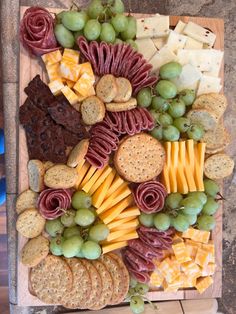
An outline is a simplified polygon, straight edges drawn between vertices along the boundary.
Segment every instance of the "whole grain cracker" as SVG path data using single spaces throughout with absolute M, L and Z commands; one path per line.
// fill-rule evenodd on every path
M 73 283 L 71 291 L 67 292 L 63 297 L 61 300 L 61 305 L 62 305 L 67 308 L 73 309 L 78 308 L 84 308 L 86 304 L 88 298 L 91 292 L 92 285 L 91 283 L 91 279 L 89 275 L 89 273 L 79 258 L 73 258 L 69 259 L 65 259 L 66 263 L 68 264 L 71 269 L 73 276 Z
M 226 110 L 228 104 L 227 101 L 226 97 L 224 95 L 216 93 L 210 93 L 208 94 L 204 94 L 197 97 L 193 104 L 192 108 L 195 109 L 204 109 L 209 110 L 215 112 L 218 118 L 219 118 L 223 115 L 225 110 Z
M 187 118 L 189 118 L 191 122 L 191 123 L 195 124 L 200 125 L 204 128 L 205 131 L 212 130 L 215 128 L 219 120 L 219 119 L 216 114 L 212 110 L 200 109 L 191 109 L 187 114 Z
M 33 267 L 40 263 L 47 256 L 49 252 L 49 240 L 41 235 L 28 241 L 24 246 L 21 251 L 20 256 L 21 263 L 28 267 Z
M 224 179 L 226 177 L 232 174 L 234 166 L 234 160 L 229 156 L 225 154 L 221 153 L 210 156 L 205 162 L 204 167 L 204 173 L 209 179 L 216 180 Z
M 103 308 L 107 305 L 110 304 L 111 299 L 113 294 L 113 290 L 114 286 L 112 277 L 111 277 L 110 273 L 106 267 L 101 261 L 102 260 L 93 260 L 92 263 L 98 271 L 102 281 L 102 290 L 100 298 L 94 305 L 88 309 L 93 310 L 99 310 Z
M 26 209 L 32 208 L 36 207 L 38 197 L 38 193 L 31 190 L 32 189 L 28 189 L 24 191 L 17 197 L 16 204 L 16 211 L 19 215 L 21 213 Z
M 125 102 L 121 102 L 117 103 L 115 102 L 107 103 L 106 106 L 106 110 L 109 111 L 114 112 L 118 112 L 125 111 L 133 109 L 137 107 L 137 102 L 136 98 L 130 98 L 129 100 Z
M 17 220 L 16 223 L 16 228 L 19 233 L 27 238 L 32 238 L 36 237 L 41 234 L 44 228 L 46 220 L 40 214 L 37 209 L 33 208 L 29 209 L 27 209 L 19 215 Z
M 54 163 L 50 161 L 46 161 L 42 164 L 44 164 L 45 171 L 46 171 L 53 166 L 54 166 Z
M 57 164 L 47 170 L 44 177 L 44 182 L 47 187 L 52 188 L 57 188 L 57 189 L 61 188 L 63 189 L 70 188 L 74 187 L 78 179 L 78 174 L 76 169 L 74 168 L 69 167 L 66 165 L 61 164 Z
M 125 102 L 129 100 L 132 94 L 132 86 L 129 80 L 123 77 L 118 77 L 117 79 L 116 77 L 117 90 L 117 94 L 114 99 L 115 102 Z
M 138 183 L 150 180 L 158 176 L 161 172 L 163 168 L 165 160 L 165 151 L 161 143 L 151 136 L 145 133 L 141 133 L 133 136 L 129 136 L 125 138 L 121 141 L 118 149 L 115 154 L 114 158 L 114 162 L 116 169 L 122 177 L 124 177 L 127 181 L 136 182 Z
M 96 93 L 97 95 L 103 102 L 108 103 L 110 102 L 116 97 L 118 89 L 117 88 L 116 79 L 113 75 L 109 74 L 105 74 L 107 75 L 102 76 L 98 82 L 96 86 Z
M 79 164 L 78 163 L 82 161 L 87 153 L 89 145 L 89 140 L 87 139 L 83 139 L 74 147 L 70 153 L 69 157 L 68 158 L 67 165 L 70 167 L 75 167 Z
M 63 258 L 57 256 L 49 255 L 44 259 L 38 265 L 32 268 L 30 274 L 30 278 L 32 289 L 40 300 L 48 304 L 60 304 L 65 295 L 70 292 L 72 288 L 73 278 L 71 269 Z

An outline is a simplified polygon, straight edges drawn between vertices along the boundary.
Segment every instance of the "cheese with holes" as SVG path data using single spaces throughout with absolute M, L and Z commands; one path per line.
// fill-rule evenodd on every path
M 141 214 L 139 209 L 137 208 L 139 207 L 134 206 L 126 209 L 121 213 L 119 215 L 115 220 L 120 220 L 126 218 L 134 217 L 135 216 L 139 216 Z
M 98 208 L 103 202 L 106 196 L 108 190 L 111 185 L 116 173 L 114 169 L 113 169 L 101 185 L 93 195 L 92 198 L 92 203 L 94 207 Z
M 161 66 L 169 62 L 176 61 L 177 61 L 177 57 L 175 53 L 172 52 L 170 48 L 169 48 L 165 45 L 157 52 L 154 55 L 149 61 L 149 62 L 153 67 L 152 72 L 157 73 L 158 73 Z
M 59 95 L 64 87 L 64 84 L 63 84 L 61 79 L 56 79 L 58 80 L 51 81 L 48 85 L 49 88 L 53 94 L 54 95 L 56 96 Z
M 63 94 L 67 99 L 71 105 L 75 105 L 78 101 L 78 97 L 77 96 L 68 86 L 64 86 L 61 90 L 61 91 Z
M 79 63 L 79 59 L 80 55 L 79 51 L 71 49 L 65 48 L 63 54 L 62 59 L 73 63 L 77 64 Z
M 117 219 L 108 224 L 107 227 L 111 230 L 115 228 L 117 228 L 123 224 L 132 220 L 136 218 L 136 216 L 130 216 L 132 217 L 128 217 L 121 219 Z
M 124 223 L 120 225 L 117 227 L 113 228 L 113 231 L 123 230 L 132 229 L 132 228 L 135 229 L 136 229 L 136 228 L 139 224 L 139 220 L 136 218 L 132 220 Z
M 207 44 L 211 47 L 214 45 L 216 39 L 216 35 L 207 29 L 206 29 L 199 25 L 193 22 L 189 22 L 186 26 L 183 31 L 183 33 L 196 40 Z
M 164 280 L 164 277 L 158 272 L 154 271 L 154 273 L 153 271 L 150 277 L 150 285 L 157 287 L 160 287 L 162 284 Z
M 123 200 L 99 216 L 100 219 L 106 224 L 110 223 L 112 221 L 124 210 L 129 206 L 131 205 L 133 201 L 133 197 L 130 195 Z
M 121 241 L 123 242 L 118 242 L 104 245 L 102 246 L 102 250 L 103 254 L 105 254 L 112 251 L 119 249 L 128 245 L 127 241 Z
M 82 189 L 85 185 L 92 177 L 97 170 L 97 168 L 93 166 L 92 165 L 83 179 L 81 183 L 79 188 Z
M 187 39 L 185 44 L 184 49 L 203 49 L 203 43 L 196 40 L 192 38 L 187 36 Z
M 159 14 L 154 16 L 145 18 L 141 18 L 137 19 L 137 31 L 136 36 L 137 38 L 164 37 L 168 35 L 169 31 L 169 16 L 159 15 Z
M 222 87 L 221 83 L 221 79 L 220 78 L 206 75 L 202 75 L 197 92 L 197 96 L 204 94 L 213 93 L 219 93 Z
M 167 38 L 168 37 L 163 37 L 159 38 L 152 38 L 152 40 L 156 48 L 159 50 L 166 44 Z
M 199 293 L 201 294 L 213 284 L 213 280 L 212 277 L 208 276 L 209 277 L 204 277 L 197 279 L 197 282 L 195 286 Z
M 201 248 L 198 248 L 197 253 L 195 259 L 195 263 L 202 267 L 202 268 L 206 267 L 209 262 L 209 258 L 210 254 L 209 252 Z
M 106 166 L 100 177 L 98 179 L 91 187 L 88 192 L 90 195 L 94 195 L 92 194 L 97 190 L 107 177 L 112 171 L 112 168 L 108 166 Z
M 82 188 L 85 192 L 90 194 L 90 191 L 91 189 L 95 184 L 103 173 L 103 172 L 108 171 L 110 174 L 110 170 L 111 169 L 107 166 L 104 167 L 100 169 L 97 169 L 97 170 L 91 178 L 83 187 L 84 188 Z M 108 168 L 110 169 L 108 170 L 107 170 Z
M 78 81 L 78 80 L 80 73 L 80 66 L 72 62 L 70 62 L 66 60 L 62 60 L 60 64 L 60 73 L 63 78 L 70 80 L 74 82 Z
M 173 244 L 172 247 L 173 250 L 176 258 L 179 263 L 183 263 L 191 260 L 191 259 L 186 248 L 184 243 L 182 242 L 178 242 L 180 243 Z
M 59 63 L 55 63 L 57 64 L 47 65 L 46 66 L 47 73 L 49 80 L 49 81 L 53 81 L 59 79 L 61 79 L 60 72 L 60 67 Z
M 76 189 L 78 189 L 80 184 L 81 183 L 83 179 L 90 167 L 90 164 L 87 162 L 85 162 L 81 168 L 77 168 L 78 176 L 78 180 L 76 184 Z
M 62 56 L 60 51 L 59 49 L 45 54 L 43 56 L 42 54 L 42 59 L 46 65 L 52 65 L 60 62 L 62 58 Z
M 91 96 L 90 93 L 92 90 L 93 85 L 93 81 L 92 80 L 88 74 L 84 73 L 85 74 L 81 75 L 79 79 L 76 83 L 73 88 L 76 92 L 85 97 Z

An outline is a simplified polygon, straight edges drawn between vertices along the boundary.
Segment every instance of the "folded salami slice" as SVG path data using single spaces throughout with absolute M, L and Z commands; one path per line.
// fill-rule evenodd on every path
M 147 79 L 137 86 L 133 88 L 133 94 L 135 95 L 143 88 L 155 85 L 158 79 L 157 76 L 149 76 Z
M 150 246 L 145 243 L 139 239 L 132 239 L 134 240 L 129 240 L 128 243 L 129 248 L 132 248 L 137 254 L 142 256 L 149 260 L 151 260 L 154 258 L 161 258 L 163 257 L 163 253 L 162 249 L 158 249 Z
M 90 60 L 91 59 L 90 52 L 90 47 L 88 41 L 82 36 L 81 36 L 77 38 L 77 44 L 79 48 L 79 49 L 83 55 L 87 60 Z
M 144 283 L 148 283 L 150 281 L 150 277 L 148 273 L 146 272 L 138 271 L 134 269 L 124 254 L 123 256 L 123 260 L 128 270 L 132 277 L 138 281 L 139 282 Z
M 39 196 L 38 202 L 38 206 L 40 214 L 46 219 L 48 220 L 52 220 L 57 218 L 63 215 L 67 209 L 69 209 L 71 205 L 71 200 L 72 192 L 68 189 L 48 189 L 43 191 L 42 191 Z
M 138 233 L 141 241 L 150 246 L 152 246 L 156 248 L 165 249 L 170 249 L 173 242 L 172 237 L 173 233 L 173 229 L 170 228 L 169 230 L 164 232 L 162 231 L 160 231 L 155 228 L 149 228 L 142 226 L 137 229 L 137 231 Z
M 104 167 L 108 162 L 108 155 L 106 158 L 102 157 L 101 156 L 101 155 L 96 152 L 93 148 L 89 147 L 88 151 L 85 157 L 85 158 L 90 164 L 99 169 Z
M 132 267 L 134 269 L 138 271 L 142 271 L 149 272 L 154 270 L 155 268 L 155 267 L 154 263 L 149 260 L 146 259 L 140 255 L 135 252 L 132 248 L 128 247 L 125 251 L 124 254 Z
M 92 41 L 90 44 L 90 56 L 91 60 L 90 61 L 93 67 L 94 72 L 98 75 L 101 75 L 102 72 L 100 70 L 102 67 L 102 62 L 101 58 L 99 45 L 97 41 Z

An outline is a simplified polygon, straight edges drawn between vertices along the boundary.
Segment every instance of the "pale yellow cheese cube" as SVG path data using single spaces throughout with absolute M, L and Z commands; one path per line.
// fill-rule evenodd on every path
M 64 86 L 61 90 L 61 91 L 67 99 L 71 105 L 75 105 L 78 101 L 78 97 L 68 86 Z
M 175 278 L 175 280 L 171 282 L 167 282 L 167 280 L 164 280 L 163 285 L 164 291 L 169 292 L 177 292 L 179 288 L 181 288 L 183 285 L 183 279 L 181 275 L 179 275 L 179 276 Z
M 67 48 L 65 48 L 63 54 L 62 59 L 65 60 L 69 61 L 70 62 L 78 64 L 79 63 L 79 59 L 80 55 L 79 51 Z
M 92 95 L 88 95 L 92 92 L 96 93 L 95 92 L 93 88 L 93 82 L 89 76 L 87 75 L 89 74 L 84 73 L 79 79 L 76 83 L 73 88 L 76 92 L 85 97 L 91 96 Z
M 155 271 L 151 274 L 150 279 L 150 283 L 152 286 L 159 287 L 162 285 L 164 278 L 159 272 Z
M 208 231 L 201 230 L 195 229 L 194 230 L 193 234 L 191 238 L 192 240 L 197 241 L 203 243 L 208 243 L 210 236 L 210 232 Z
M 209 277 L 205 277 L 199 278 L 198 277 L 197 282 L 195 286 L 199 293 L 201 294 L 213 284 L 213 280 L 212 277 L 208 276 Z
M 48 86 L 53 94 L 56 96 L 57 95 L 59 95 L 64 87 L 64 85 L 61 79 L 56 79 L 58 80 L 51 81 L 48 85 Z
M 42 55 L 42 59 L 46 65 L 52 65 L 56 63 L 59 63 L 61 61 L 62 57 L 60 50 L 59 49 L 54 51 L 53 51 L 46 54 Z
M 60 73 L 60 67 L 59 63 L 57 63 L 50 65 L 46 65 L 47 74 L 48 74 L 49 81 L 53 81 L 61 78 Z
M 79 65 L 72 62 L 66 60 L 62 60 L 60 64 L 60 73 L 62 77 L 71 81 L 76 82 L 78 80 L 80 73 L 80 67 Z
M 179 263 L 183 263 L 191 260 L 191 257 L 189 255 L 185 245 L 183 242 L 180 242 L 173 244 L 172 247 L 173 250 L 176 258 Z
M 214 274 L 216 269 L 216 264 L 214 263 L 208 263 L 208 265 L 201 269 L 202 273 L 201 272 L 201 276 L 210 276 Z
M 69 80 L 65 80 L 66 84 L 69 88 L 73 88 L 73 87 L 75 84 L 75 82 Z
M 209 259 L 210 253 L 207 251 L 201 248 L 198 248 L 198 249 L 195 259 L 195 263 L 204 268 L 209 263 Z
M 211 241 L 210 243 L 210 240 L 208 244 L 202 244 L 202 248 L 208 252 L 210 253 L 209 258 L 209 263 L 214 263 L 215 261 L 215 246 L 213 242 Z
M 183 273 L 181 273 L 181 275 L 183 283 L 182 288 L 190 288 L 195 287 L 197 278 L 195 277 L 190 277 Z
M 199 266 L 194 262 L 192 261 L 191 261 L 181 264 L 181 270 L 190 278 L 195 278 L 200 276 L 201 274 L 201 270 Z

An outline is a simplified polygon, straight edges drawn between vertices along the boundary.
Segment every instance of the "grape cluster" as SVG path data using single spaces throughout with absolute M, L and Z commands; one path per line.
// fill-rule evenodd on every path
M 172 193 L 168 195 L 165 201 L 165 207 L 163 212 L 155 214 L 146 214 L 142 213 L 139 218 L 141 224 L 147 227 L 153 227 L 155 226 L 158 230 L 165 231 L 170 227 L 174 227 L 177 231 L 182 232 L 186 231 L 190 226 L 194 225 L 199 229 L 209 231 L 215 228 L 215 220 L 213 216 L 216 212 L 219 206 L 217 196 L 220 190 L 218 185 L 215 181 L 208 179 L 204 179 L 204 186 L 205 192 L 191 192 L 184 196 L 179 193 Z
M 181 135 L 196 141 L 200 140 L 204 136 L 204 131 L 201 125 L 192 124 L 190 120 L 184 116 L 188 107 L 192 105 L 195 99 L 195 91 L 190 89 L 184 89 L 178 95 L 177 88 L 171 79 L 178 77 L 181 73 L 182 67 L 178 62 L 171 62 L 164 65 L 160 68 L 160 76 L 161 78 L 152 91 L 151 88 L 144 88 L 140 90 L 137 96 L 137 101 L 139 106 L 149 108 L 152 115 L 157 125 L 151 132 L 152 136 L 159 140 L 172 141 L 178 141 Z
M 56 219 L 47 221 L 45 227 L 46 231 L 50 236 L 50 250 L 53 255 L 61 256 L 62 255 L 68 258 L 77 257 L 91 259 L 96 259 L 100 257 L 101 253 L 101 247 L 98 242 L 105 240 L 109 234 L 109 230 L 106 225 L 100 222 L 97 218 L 95 209 L 91 205 L 91 197 L 86 193 L 82 191 L 76 191 L 72 197 L 72 205 L 73 209 L 67 210 L 64 215 Z
M 57 16 L 57 24 L 54 31 L 58 42 L 65 48 L 71 48 L 75 45 L 76 39 L 80 36 L 85 36 L 86 39 L 90 41 L 95 40 L 115 44 L 125 42 L 137 50 L 137 46 L 133 39 L 135 38 L 137 29 L 136 20 L 134 17 L 124 15 L 124 5 L 122 0 L 109 0 L 105 1 L 97 0 L 92 0 L 86 10 L 78 11 L 73 10 L 69 11 L 62 11 Z

